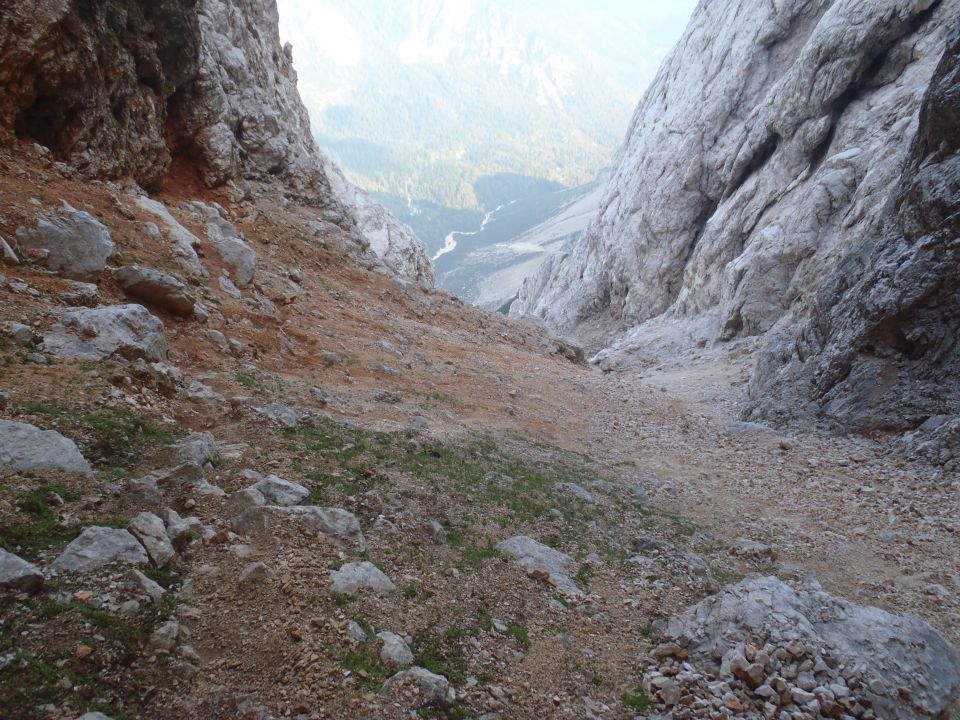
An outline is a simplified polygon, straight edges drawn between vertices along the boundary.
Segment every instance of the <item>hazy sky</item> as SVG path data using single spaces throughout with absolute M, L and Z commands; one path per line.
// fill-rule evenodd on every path
M 447 16 L 467 16 L 485 3 L 499 8 L 507 15 L 523 16 L 526 26 L 536 25 L 536 17 L 542 15 L 544 25 L 562 23 L 565 15 L 575 18 L 572 22 L 579 22 L 592 15 L 597 19 L 594 33 L 601 43 L 604 26 L 609 27 L 610 18 L 615 17 L 624 21 L 631 31 L 635 29 L 637 46 L 643 57 L 642 67 L 634 68 L 645 84 L 650 80 L 658 64 L 680 37 L 698 0 L 579 0 L 389 0 L 401 6 L 405 3 L 421 12 L 432 12 Z M 320 54 L 328 61 L 341 65 L 353 65 L 362 61 L 364 54 L 364 28 L 352 25 L 338 8 L 344 0 L 278 0 L 281 39 L 293 43 L 295 49 L 309 47 L 309 52 Z

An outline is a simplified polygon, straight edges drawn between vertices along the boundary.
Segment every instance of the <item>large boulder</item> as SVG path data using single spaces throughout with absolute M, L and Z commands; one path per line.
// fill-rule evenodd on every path
M 683 647 L 686 661 L 699 671 L 731 680 L 741 678 L 754 689 L 765 688 L 764 675 L 776 658 L 764 662 L 746 647 L 758 638 L 786 648 L 787 654 L 773 653 L 797 663 L 810 658 L 810 678 L 796 677 L 797 691 L 792 693 L 794 701 L 809 702 L 816 699 L 821 685 L 830 691 L 817 700 L 821 703 L 837 701 L 854 678 L 831 672 L 830 667 L 845 667 L 860 677 L 850 690 L 868 699 L 879 717 L 912 720 L 944 716 L 960 695 L 960 661 L 955 651 L 932 627 L 913 615 L 896 616 L 878 608 L 858 605 L 828 594 L 814 582 L 798 589 L 772 577 L 747 580 L 723 590 L 668 621 L 664 655 Z M 763 690 L 759 690 L 759 706 L 763 707 Z M 830 659 L 822 665 L 816 662 L 816 657 Z
M 43 574 L 37 566 L 24 560 L 16 555 L 0 548 L 0 588 L 6 588 L 31 592 L 39 591 L 43 587 L 44 581 Z
M 0 467 L 6 467 L 20 472 L 54 470 L 90 476 L 94 473 L 91 467 L 73 441 L 55 431 L 45 431 L 32 425 L 12 421 L 0 420 Z
M 193 314 L 196 300 L 187 290 L 185 283 L 175 276 L 152 269 L 135 265 L 123 267 L 112 275 L 122 290 L 129 297 L 160 308 L 182 317 L 187 317 Z
M 114 564 L 140 566 L 147 565 L 150 559 L 141 543 L 127 530 L 96 526 L 87 528 L 74 540 L 66 548 L 51 564 L 52 569 L 59 572 L 89 573 L 105 566 Z
M 497 544 L 497 550 L 512 558 L 533 578 L 544 580 L 561 592 L 572 597 L 578 597 L 584 595 L 569 575 L 569 568 L 573 561 L 568 555 L 540 543 L 526 536 L 516 536 Z
M 131 360 L 142 359 L 159 362 L 165 360 L 168 351 L 163 323 L 140 304 L 130 304 L 72 311 L 67 313 L 61 323 L 53 328 L 44 338 L 43 350 L 55 356 L 66 359 L 104 360 L 115 355 Z
M 44 263 L 48 268 L 67 278 L 82 281 L 95 281 L 104 269 L 107 260 L 114 252 L 116 247 L 107 228 L 89 213 L 77 210 L 66 204 L 63 209 L 55 213 L 40 215 L 36 229 L 19 228 L 17 232 L 17 241 L 21 250 L 36 251 L 45 254 Z

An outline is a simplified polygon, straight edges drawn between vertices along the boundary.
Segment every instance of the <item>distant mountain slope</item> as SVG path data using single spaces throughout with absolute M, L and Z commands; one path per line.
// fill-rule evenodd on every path
M 547 179 L 569 186 L 590 182 L 609 161 L 622 136 L 635 101 L 682 27 L 670 29 L 678 10 L 651 9 L 651 3 L 614 0 L 599 7 L 569 0 L 558 2 L 502 0 L 281 0 L 281 34 L 293 43 L 302 94 L 311 113 L 319 143 L 344 165 L 352 179 L 368 189 L 451 207 L 481 209 L 472 184 L 481 176 L 508 173 Z M 682 0 L 692 9 L 694 0 Z

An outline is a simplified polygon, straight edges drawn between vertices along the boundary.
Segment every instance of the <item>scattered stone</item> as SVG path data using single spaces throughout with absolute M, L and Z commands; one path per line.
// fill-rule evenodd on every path
M 381 693 L 387 695 L 402 687 L 413 686 L 419 694 L 419 704 L 423 706 L 442 707 L 451 703 L 455 697 L 449 682 L 445 677 L 432 673 L 421 667 L 414 667 L 394 675 L 385 682 Z
M 89 712 L 82 715 L 75 719 L 77 720 L 114 720 L 113 718 L 102 713 L 97 711 L 98 712 Z
M 132 569 L 127 576 L 127 578 L 131 586 L 145 595 L 155 604 L 161 602 L 166 593 L 165 589 L 157 583 L 136 569 Z
M 557 489 L 567 492 L 583 502 L 591 503 L 595 502 L 592 494 L 581 486 L 574 483 L 563 482 L 555 484 Z
M 365 643 L 369 639 L 365 630 L 354 620 L 349 620 L 347 631 L 349 637 L 355 642 L 360 643 Z
M 275 475 L 270 475 L 251 487 L 264 498 L 266 502 L 256 504 L 270 504 L 278 506 L 292 506 L 297 505 L 310 496 L 310 492 L 305 486 L 286 480 Z
M 43 574 L 38 567 L 7 551 L 0 549 L 0 587 L 34 593 L 39 591 L 43 588 L 44 580 Z
M 89 476 L 93 476 L 93 470 L 73 441 L 54 431 L 45 431 L 32 425 L 0 419 L 0 467 L 5 467 L 20 472 L 55 470 Z
M 248 286 L 252 282 L 257 264 L 257 256 L 254 250 L 241 239 L 233 225 L 222 217 L 217 209 L 199 202 L 193 202 L 192 206 L 202 214 L 206 222 L 207 238 L 228 270 L 235 285 L 241 288 Z
M 250 508 L 263 506 L 267 505 L 267 499 L 254 486 L 242 489 L 231 494 L 226 508 L 229 513 L 238 515 Z
M 163 309 L 182 317 L 189 317 L 193 312 L 196 300 L 187 290 L 185 283 L 179 277 L 137 265 L 123 267 L 112 275 L 126 295 L 132 298 Z
M 168 538 L 177 552 L 182 552 L 192 540 L 202 539 L 213 533 L 196 517 L 182 518 L 174 509 L 166 508 L 161 515 L 165 525 Z
M 395 591 L 396 587 L 390 578 L 369 561 L 344 564 L 339 570 L 330 571 L 331 589 L 334 593 L 349 595 L 354 595 L 364 591 L 370 591 L 376 594 L 387 594 Z
M 293 408 L 287 405 L 280 403 L 274 403 L 272 404 L 258 408 L 257 412 L 267 417 L 276 424 L 289 429 L 295 429 L 300 424 L 301 420 L 300 414 Z
M 141 542 L 146 550 L 151 561 L 156 567 L 165 567 L 175 556 L 176 552 L 169 538 L 163 520 L 155 514 L 148 512 L 142 512 L 132 519 L 128 527 L 129 532 Z
M 179 623 L 174 620 L 170 620 L 158 627 L 151 636 L 149 644 L 152 650 L 170 653 L 176 645 L 177 640 L 181 632 L 181 627 Z
M 750 579 L 728 587 L 668 621 L 664 642 L 683 649 L 682 653 L 659 653 L 659 667 L 648 670 L 645 683 L 655 702 L 667 706 L 677 697 L 661 692 L 666 683 L 679 681 L 680 696 L 717 697 L 712 690 L 720 691 L 724 707 L 747 717 L 798 718 L 798 714 L 772 715 L 767 708 L 791 704 L 803 708 L 804 717 L 886 717 L 910 720 L 941 716 L 960 695 L 960 659 L 946 641 L 916 616 L 895 616 L 877 608 L 856 605 L 825 593 L 814 580 L 797 589 L 773 577 Z M 907 698 L 902 694 L 875 692 L 887 686 L 911 688 Z
M 218 279 L 218 285 L 223 292 L 234 299 L 240 299 L 242 295 L 240 290 L 229 277 L 225 275 L 221 275 Z
M 14 341 L 17 344 L 21 346 L 29 346 L 35 344 L 39 339 L 32 327 L 17 322 L 9 321 L 10 322 L 0 323 L 0 333 Z
M 107 228 L 90 214 L 75 209 L 64 202 L 64 208 L 57 212 L 39 216 L 37 229 L 21 228 L 17 230 L 17 241 L 23 253 L 31 251 L 44 255 L 42 261 L 45 266 L 67 278 L 84 281 L 95 281 L 103 270 L 107 260 L 116 249 Z
M 162 203 L 145 196 L 136 196 L 136 203 L 139 208 L 155 216 L 165 225 L 168 239 L 173 246 L 172 251 L 182 269 L 190 275 L 203 276 L 207 275 L 201 264 L 195 248 L 200 246 L 200 240 L 182 226 Z
M 54 571 L 85 573 L 93 571 L 107 565 L 116 564 L 140 566 L 149 564 L 149 558 L 144 548 L 131 533 L 126 530 L 95 526 L 84 529 L 80 536 L 71 542 L 51 566 Z
M 5 264 L 11 266 L 19 265 L 19 259 L 13 250 L 4 238 L 0 237 L 0 259 Z
M 569 556 L 525 536 L 517 536 L 501 542 L 496 546 L 500 551 L 516 560 L 530 577 L 547 581 L 560 592 L 572 597 L 581 597 L 583 593 L 569 576 L 569 567 L 573 561 Z
M 238 584 L 242 586 L 262 585 L 268 581 L 274 575 L 268 566 L 262 562 L 254 562 L 247 565 L 241 573 L 238 580 Z
M 355 515 L 343 509 L 311 506 L 297 506 L 287 507 L 264 506 L 249 508 L 230 522 L 235 532 L 253 537 L 266 538 L 274 538 L 274 523 L 285 524 L 293 523 L 310 532 L 323 534 L 328 540 L 364 552 L 366 548 L 366 543 Z
M 435 520 L 430 520 L 425 524 L 432 538 L 437 544 L 444 545 L 447 543 L 447 536 L 446 531 L 442 524 Z
M 385 664 L 400 667 L 405 667 L 411 665 L 414 661 L 414 656 L 406 642 L 399 636 L 391 632 L 385 631 L 377 634 L 377 637 L 383 641 L 383 647 L 380 654 L 380 658 Z
M 768 545 L 753 540 L 741 538 L 737 540 L 729 550 L 730 554 L 734 556 L 756 561 L 774 561 L 776 558 L 776 554 L 773 548 Z
M 60 294 L 60 299 L 67 304 L 73 306 L 78 306 L 95 307 L 99 302 L 99 287 L 95 284 L 76 281 L 71 281 L 69 290 Z
M 130 304 L 72 311 L 67 312 L 62 322 L 54 326 L 44 338 L 43 347 L 45 352 L 61 359 L 104 360 L 115 355 L 131 360 L 141 359 L 158 362 L 166 360 L 167 346 L 163 323 L 141 305 Z
M 183 463 L 192 463 L 201 467 L 208 462 L 212 462 L 219 458 L 215 439 L 213 434 L 207 431 L 190 435 L 172 446 L 177 458 Z

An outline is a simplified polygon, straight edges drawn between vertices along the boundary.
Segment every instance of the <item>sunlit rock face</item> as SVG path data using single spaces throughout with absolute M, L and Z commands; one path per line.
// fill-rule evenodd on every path
M 852 322 L 856 295 L 865 303 L 867 288 L 856 285 L 870 253 L 889 229 L 889 209 L 904 185 L 918 179 L 924 161 L 914 156 L 923 105 L 960 12 L 958 0 L 839 0 L 793 0 L 783 3 L 701 3 L 686 32 L 639 105 L 598 214 L 580 244 L 568 256 L 552 258 L 523 288 L 512 312 L 538 318 L 605 351 L 599 359 L 609 368 L 631 363 L 636 354 L 660 342 L 681 346 L 755 336 L 779 337 L 827 311 L 830 299 L 820 294 L 826 278 L 848 300 L 830 326 Z M 926 314 L 934 326 L 950 307 L 934 303 Z M 813 410 L 821 409 L 828 381 L 814 394 Z M 757 380 L 773 377 L 768 354 Z M 774 353 L 784 361 L 790 352 L 781 345 Z M 821 352 L 816 342 L 806 351 Z

